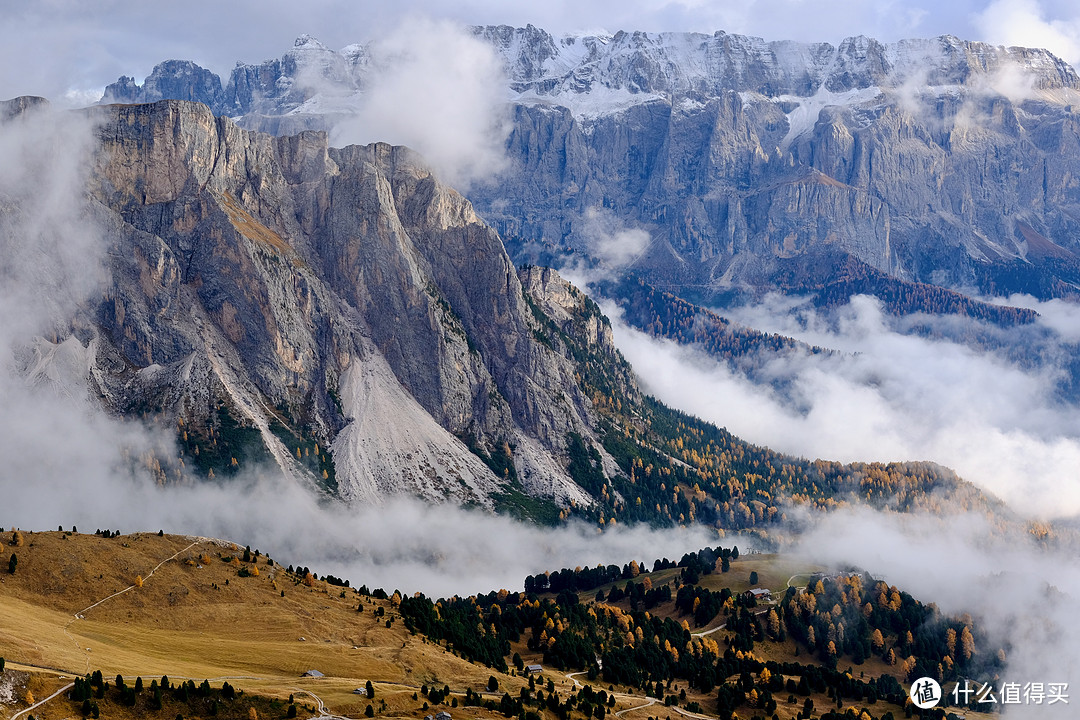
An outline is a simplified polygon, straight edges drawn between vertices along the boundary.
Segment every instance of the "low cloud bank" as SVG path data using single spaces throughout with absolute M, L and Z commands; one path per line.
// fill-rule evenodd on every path
M 83 532 L 105 527 L 127 531 L 164 529 L 168 532 L 223 538 L 264 551 L 280 562 L 307 566 L 321 575 L 329 573 L 352 580 L 352 584 L 444 596 L 502 589 L 521 589 L 526 575 L 568 567 L 653 561 L 657 557 L 680 558 L 684 553 L 721 543 L 714 532 L 703 528 L 657 531 L 642 527 L 611 529 L 601 533 L 591 526 L 575 524 L 556 529 L 541 528 L 506 518 L 447 505 L 436 506 L 409 499 L 395 499 L 378 506 L 348 507 L 336 502 L 318 502 L 307 491 L 271 472 L 223 484 L 206 483 L 161 488 L 134 474 L 125 477 L 109 471 L 109 459 L 79 454 L 35 478 L 33 486 L 0 479 L 0 493 L 5 499 L 0 525 L 44 529 L 75 525 Z M 92 465 L 80 478 L 68 464 Z
M 919 318 L 919 323 L 939 323 L 941 331 L 930 337 L 907 333 L 884 315 L 876 299 L 858 295 L 833 318 L 809 312 L 794 315 L 782 299 L 722 312 L 760 330 L 786 334 L 811 344 L 840 350 L 833 355 L 783 354 L 765 358 L 755 382 L 693 348 L 652 338 L 622 323 L 617 307 L 605 307 L 613 322 L 617 343 L 649 391 L 668 403 L 717 424 L 750 441 L 800 456 L 851 461 L 931 460 L 955 469 L 961 476 L 1000 497 L 1021 513 L 1051 518 L 1080 514 L 1080 407 L 1062 399 L 1062 384 L 1068 380 L 1063 364 L 1075 351 L 1068 347 L 1080 334 L 1080 312 L 1063 304 L 1035 304 L 1044 315 L 1036 327 L 1000 333 L 994 349 L 977 348 L 948 337 L 963 337 L 966 329 L 990 334 L 997 331 L 963 318 Z M 1037 338 L 1042 345 L 1038 362 L 1014 356 Z

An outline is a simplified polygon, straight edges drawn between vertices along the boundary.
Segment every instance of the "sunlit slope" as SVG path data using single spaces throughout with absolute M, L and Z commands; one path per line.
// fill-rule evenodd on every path
M 327 676 L 317 682 L 323 700 L 355 704 L 363 699 L 350 691 L 371 679 L 393 710 L 395 693 L 412 709 L 415 687 L 436 682 L 479 689 L 486 685 L 490 670 L 467 662 L 405 630 L 391 601 L 359 595 L 355 590 L 309 579 L 309 585 L 263 555 L 243 563 L 244 549 L 217 540 L 140 533 L 110 538 L 65 532 L 23 533 L 23 545 L 14 547 L 10 531 L 3 533 L 5 560 L 14 552 L 19 560 L 15 574 L 4 574 L 0 592 L 0 653 L 9 663 L 47 668 L 78 675 L 99 669 L 107 679 L 116 676 L 153 678 L 166 675 L 174 679 L 234 678 L 234 686 L 287 697 L 293 687 L 315 687 L 300 675 L 315 668 Z

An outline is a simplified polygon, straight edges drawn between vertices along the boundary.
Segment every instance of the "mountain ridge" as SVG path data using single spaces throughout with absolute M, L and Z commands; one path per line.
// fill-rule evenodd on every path
M 501 58 L 512 124 L 505 151 L 512 168 L 494 184 L 479 183 L 468 193 L 480 215 L 500 232 L 515 263 L 557 265 L 602 255 L 589 213 L 601 208 L 618 225 L 646 232 L 650 240 L 633 265 L 649 282 L 691 292 L 707 303 L 770 286 L 779 261 L 795 262 L 819 284 L 831 284 L 825 260 L 846 256 L 902 283 L 929 284 L 970 295 L 1028 293 L 1040 298 L 1074 297 L 1080 284 L 1080 198 L 1067 181 L 1073 171 L 1070 148 L 1080 146 L 1080 128 L 1072 109 L 1080 95 L 1080 78 L 1069 65 L 1045 50 L 996 46 L 949 37 L 883 43 L 859 36 L 838 44 L 777 42 L 720 32 L 552 36 L 537 27 L 485 26 L 467 30 Z M 351 45 L 338 53 L 305 35 L 281 59 L 236 67 L 220 98 L 214 90 L 201 99 L 246 126 L 281 134 L 334 126 L 361 107 L 367 82 L 383 69 L 369 45 Z M 154 69 L 145 92 L 126 80 L 106 92 L 104 101 L 149 99 L 170 83 L 167 63 Z M 190 94 L 195 75 L 185 69 L 179 91 Z

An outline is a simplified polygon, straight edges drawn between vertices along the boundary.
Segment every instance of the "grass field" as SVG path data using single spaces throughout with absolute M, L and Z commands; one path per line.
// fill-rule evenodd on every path
M 498 676 L 499 690 L 515 697 L 528 680 L 469 663 L 438 644 L 406 631 L 391 602 L 358 595 L 355 591 L 318 582 L 308 587 L 263 556 L 252 562 L 241 562 L 242 548 L 214 540 L 142 533 L 111 538 L 61 532 L 25 533 L 22 546 L 10 546 L 11 532 L 1 533 L 4 553 L 18 553 L 17 573 L 0 575 L 0 654 L 8 664 L 0 680 L 0 720 L 6 720 L 25 709 L 27 690 L 39 701 L 88 671 L 100 670 L 107 680 L 121 674 L 130 682 L 168 676 L 172 682 L 209 679 L 216 689 L 226 680 L 244 693 L 215 720 L 242 720 L 253 707 L 261 720 L 285 719 L 289 695 L 295 695 L 300 718 L 315 717 L 319 699 L 335 714 L 360 719 L 370 703 L 377 718 L 420 718 L 447 708 L 455 718 L 497 719 L 503 715 L 481 708 L 426 707 L 419 686 L 448 686 L 459 699 L 466 688 L 481 691 L 491 674 Z M 715 590 L 726 586 L 737 592 L 750 588 L 749 572 L 758 572 L 758 585 L 781 592 L 792 575 L 825 570 L 776 555 L 744 555 L 732 563 L 730 571 L 703 576 L 701 584 Z M 687 712 L 648 701 L 638 689 L 594 684 L 617 695 L 616 713 L 626 720 L 681 719 Z M 81 717 L 76 705 L 61 696 L 32 711 L 37 720 L 58 720 Z M 791 641 L 759 643 L 754 652 L 763 660 L 802 660 Z M 102 718 L 125 720 L 146 716 L 142 711 L 103 700 Z M 677 681 L 668 689 L 707 709 L 715 706 L 715 695 L 698 693 Z M 896 671 L 875 657 L 850 672 L 869 677 Z M 777 718 L 791 720 L 802 707 L 803 697 L 792 703 L 778 693 Z M 543 678 L 552 680 L 563 697 L 573 690 L 574 680 L 550 670 Z M 543 663 L 542 654 L 528 650 L 523 639 L 513 647 L 527 663 Z M 655 587 L 676 580 L 678 569 L 648 574 Z M 375 687 L 374 701 L 353 693 L 369 679 Z M 678 617 L 671 602 L 654 608 L 653 615 Z M 179 709 L 167 704 L 157 717 L 174 718 Z M 831 706 L 827 697 L 812 696 L 820 711 Z M 313 668 L 327 675 L 318 679 L 300 677 Z M 711 636 L 723 646 L 723 630 Z M 180 707 L 188 720 L 199 717 Z M 593 593 L 582 593 L 582 600 L 589 603 Z M 896 717 L 903 717 L 903 709 L 892 708 Z M 989 717 L 969 711 L 968 718 Z M 556 720 L 547 711 L 541 720 Z
M 0 652 L 11 669 L 54 670 L 34 676 L 30 689 L 38 700 L 64 683 L 57 680 L 100 669 L 105 677 L 186 679 L 230 679 L 236 687 L 283 699 L 300 689 L 313 690 L 333 711 L 361 716 L 369 701 L 351 692 L 369 679 L 375 684 L 377 703 L 383 716 L 422 717 L 423 700 L 412 701 L 414 690 L 423 684 L 449 685 L 454 691 L 481 690 L 491 673 L 406 630 L 389 602 L 361 596 L 354 591 L 316 581 L 314 588 L 298 584 L 277 565 L 269 565 L 264 555 L 257 563 L 239 563 L 245 568 L 259 567 L 259 577 L 240 577 L 236 565 L 225 561 L 244 550 L 209 540 L 141 533 L 113 538 L 52 532 L 26 533 L 24 546 L 3 548 L 18 554 L 18 572 L 0 577 Z M 34 713 L 39 720 L 70 716 L 71 705 L 59 701 Z M 526 682 L 508 675 L 502 684 L 515 692 Z M 0 718 L 6 718 L 26 706 L 0 707 Z M 317 680 L 299 677 L 311 668 L 327 675 Z M 470 707 L 470 716 L 485 717 L 487 711 Z M 89 610 L 83 610 L 116 592 L 115 596 Z M 377 607 L 383 607 L 386 617 L 375 618 Z M 133 587 L 140 574 L 144 579 L 141 587 Z M 153 575 L 150 571 L 171 556 Z

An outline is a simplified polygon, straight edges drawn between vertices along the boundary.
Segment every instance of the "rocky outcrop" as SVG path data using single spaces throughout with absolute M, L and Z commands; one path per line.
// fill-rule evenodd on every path
M 385 145 L 331 149 L 323 132 L 278 138 L 245 130 L 194 102 L 165 101 L 149 105 L 113 105 L 93 110 L 99 141 L 89 188 L 111 246 L 108 291 L 90 314 L 96 329 L 88 380 L 110 409 L 150 416 L 177 427 L 188 464 L 220 473 L 259 457 L 351 501 L 375 501 L 397 493 L 491 507 L 512 479 L 495 475 L 486 460 L 493 447 L 510 447 L 519 490 L 588 506 L 592 499 L 568 477 L 562 457 L 569 433 L 594 439 L 592 407 L 575 380 L 575 360 L 534 336 L 545 317 L 532 309 L 498 235 L 480 220 L 469 202 L 435 178 L 413 151 Z M 227 466 L 211 464 L 222 453 Z
M 137 84 L 134 77 L 123 76 L 116 82 L 106 87 L 101 103 L 144 104 L 167 99 L 189 100 L 207 104 L 214 112 L 221 113 L 225 105 L 225 96 L 220 79 L 216 74 L 190 61 L 168 60 L 157 65 L 141 86 Z

